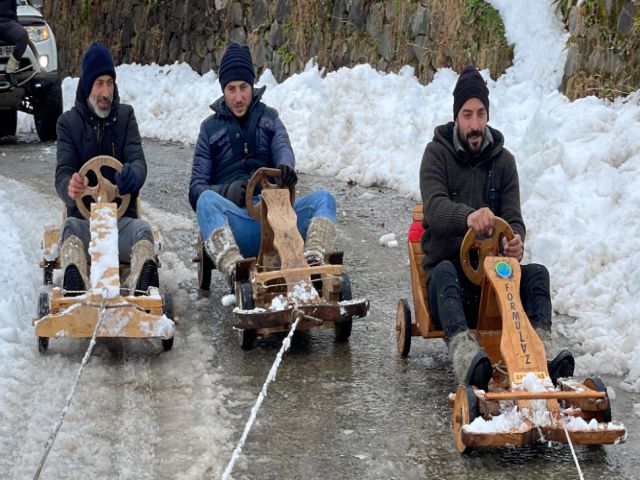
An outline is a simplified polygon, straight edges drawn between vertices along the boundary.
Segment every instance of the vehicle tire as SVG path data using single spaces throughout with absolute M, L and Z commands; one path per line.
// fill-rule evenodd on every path
M 402 357 L 408 357 L 411 345 L 411 311 L 406 299 L 400 299 L 397 306 L 396 321 L 397 349 Z
M 468 386 L 459 386 L 456 393 L 453 410 L 453 427 L 454 439 L 457 450 L 463 454 L 469 453 L 473 449 L 463 443 L 462 434 L 463 436 L 462 427 L 471 423 L 477 417 L 479 412 L 477 400 L 473 388 Z
M 207 253 L 203 243 L 201 241 L 200 254 L 200 260 L 198 263 L 198 280 L 199 288 L 203 290 L 209 290 L 211 282 L 212 270 L 214 267 L 213 263 L 211 259 Z
M 17 127 L 17 110 L 0 110 L 0 138 L 8 136 L 15 136 Z
M 237 305 L 243 310 L 252 310 L 254 307 L 254 300 L 253 300 L 251 283 L 247 281 L 243 281 L 236 284 L 237 300 Z M 257 337 L 256 331 L 249 329 L 246 330 L 238 329 L 238 340 L 240 347 L 244 350 L 251 350 Z
M 37 316 L 40 319 L 49 314 L 50 310 L 49 305 L 49 296 L 47 292 L 43 292 L 39 295 Z M 38 337 L 38 350 L 41 354 L 47 351 L 49 343 L 49 337 Z
M 34 119 L 36 130 L 41 141 L 52 141 L 57 139 L 56 127 L 58 118 L 62 113 L 63 107 L 62 92 L 60 79 L 58 80 L 48 88 L 40 92 L 34 100 Z
M 165 292 L 162 296 L 163 302 L 163 312 L 166 317 L 173 320 L 174 316 L 172 296 L 169 292 Z M 173 348 L 174 338 L 172 337 L 168 339 L 162 339 L 161 342 L 164 351 L 169 351 Z
M 607 408 L 596 412 L 594 418 L 600 423 L 607 423 L 612 421 L 612 414 L 610 400 L 608 394 L 606 394 L 606 397 L 608 404 Z M 585 379 L 586 380 L 582 383 L 589 388 L 598 392 L 608 392 L 603 382 L 600 377 L 595 376 Z
M 334 329 L 335 333 L 335 338 L 337 342 L 347 342 L 350 336 L 352 329 L 352 320 L 351 318 L 345 321 L 337 322 L 336 321 Z M 342 282 L 339 297 L 339 301 L 352 300 L 352 291 L 349 276 L 347 273 L 342 273 Z
M 43 269 L 43 283 L 45 286 L 52 285 L 53 281 L 53 273 L 54 269 L 53 264 L 47 262 L 47 263 Z

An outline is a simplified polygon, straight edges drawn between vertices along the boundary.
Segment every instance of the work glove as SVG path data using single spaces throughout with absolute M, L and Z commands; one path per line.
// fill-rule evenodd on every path
M 135 172 L 131 167 L 130 163 L 125 163 L 122 171 L 115 174 L 115 178 L 116 184 L 119 190 L 120 195 L 124 195 L 138 192 L 140 189 L 140 182 Z
M 243 179 L 238 179 L 223 188 L 222 193 L 223 196 L 241 208 L 245 206 L 246 190 L 247 185 L 247 181 Z
M 288 165 L 284 164 L 278 167 L 281 172 L 281 175 L 278 183 L 280 186 L 289 188 L 295 186 L 297 182 L 297 175 L 295 169 Z

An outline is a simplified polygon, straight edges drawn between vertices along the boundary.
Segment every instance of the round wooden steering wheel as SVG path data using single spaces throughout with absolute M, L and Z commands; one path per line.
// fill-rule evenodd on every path
M 249 215 L 254 219 L 260 221 L 261 219 L 262 199 L 257 204 L 253 205 L 253 199 L 255 188 L 259 183 L 263 189 L 268 188 L 284 188 L 277 184 L 270 182 L 268 178 L 277 178 L 281 177 L 281 171 L 276 168 L 261 167 L 255 171 L 249 180 L 246 189 L 245 205 L 246 205 Z M 295 187 L 288 187 L 292 206 L 294 203 L 295 191 Z
M 514 234 L 509 224 L 503 219 L 495 216 L 493 228 L 493 232 L 491 236 L 481 237 L 477 236 L 474 230 L 470 228 L 463 239 L 460 249 L 460 259 L 464 273 L 470 281 L 477 285 L 482 283 L 484 272 L 483 266 L 485 258 L 489 256 L 500 256 L 500 242 L 503 234 L 509 241 L 514 238 Z M 470 252 L 473 250 L 477 251 L 478 261 L 478 267 L 474 268 L 471 264 L 470 259 Z
M 110 156 L 103 155 L 94 157 L 87 161 L 82 167 L 79 172 L 80 176 L 85 176 L 89 178 L 89 184 L 80 195 L 76 199 L 76 206 L 84 218 L 89 219 L 91 214 L 84 202 L 85 197 L 91 197 L 93 202 L 114 202 L 118 205 L 117 214 L 117 218 L 120 219 L 130 204 L 131 194 L 120 195 L 118 187 L 109 181 L 104 175 L 102 169 L 109 168 L 119 172 L 123 170 L 123 165 L 116 159 Z

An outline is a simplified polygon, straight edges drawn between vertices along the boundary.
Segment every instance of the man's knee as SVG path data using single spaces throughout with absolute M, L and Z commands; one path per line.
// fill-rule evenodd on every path
M 550 277 L 548 269 L 544 265 L 533 263 L 525 265 L 521 266 L 522 276 L 522 281 L 530 286 L 534 285 L 544 287 L 549 290 L 550 286 Z
M 201 211 L 208 211 L 212 209 L 218 209 L 220 204 L 220 200 L 224 198 L 212 190 L 205 190 L 199 197 L 196 204 L 196 212 Z
M 152 229 L 149 223 L 143 220 L 136 219 L 132 226 L 132 245 L 142 240 L 147 240 L 153 243 L 154 241 L 153 236 Z
M 63 243 L 64 241 L 71 236 L 75 236 L 79 238 L 83 243 L 86 249 L 87 248 L 90 237 L 89 223 L 88 220 L 72 217 L 68 217 L 65 221 L 63 226 L 61 239 Z

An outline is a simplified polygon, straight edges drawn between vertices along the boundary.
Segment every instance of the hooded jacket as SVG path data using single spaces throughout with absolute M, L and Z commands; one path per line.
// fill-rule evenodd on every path
M 17 20 L 17 0 L 0 0 L 0 19 Z
M 190 203 L 195 212 L 199 196 L 206 190 L 212 190 L 220 194 L 223 187 L 239 179 L 248 180 L 259 167 L 276 167 L 285 164 L 295 169 L 295 159 L 287 132 L 275 109 L 268 107 L 260 101 L 266 87 L 253 90 L 252 101 L 244 121 L 244 128 L 226 105 L 223 95 L 210 106 L 215 113 L 202 122 L 194 154 L 189 192 Z
M 117 86 L 114 85 L 114 94 L 110 114 L 104 119 L 97 117 L 89 107 L 86 94 L 82 87 L 82 81 L 79 81 L 76 93 L 75 106 L 60 116 L 57 125 L 57 161 L 55 179 L 56 191 L 67 207 L 67 215 L 83 219 L 74 201 L 68 195 L 68 186 L 72 175 L 76 172 L 89 160 L 98 155 L 109 155 L 124 163 L 129 163 L 142 186 L 146 178 L 147 168 L 138 128 L 132 106 L 120 104 Z M 131 194 L 130 204 L 124 215 L 135 218 L 137 214 L 136 207 L 138 191 Z M 104 170 L 105 177 L 115 185 L 115 172 L 109 168 Z
M 504 146 L 504 137 L 498 130 L 488 127 L 492 139 L 478 157 L 473 158 L 465 151 L 457 150 L 454 146 L 454 121 L 436 128 L 433 139 L 427 146 L 423 155 L 420 171 L 420 186 L 424 212 L 423 219 L 424 232 L 421 241 L 422 248 L 425 253 L 424 267 L 428 268 L 444 260 L 458 260 L 461 243 L 468 229 L 467 218 L 473 211 L 483 207 L 490 207 L 494 214 L 507 221 L 515 233 L 520 235 L 524 243 L 526 230 L 521 213 L 519 183 L 515 160 L 513 156 Z

